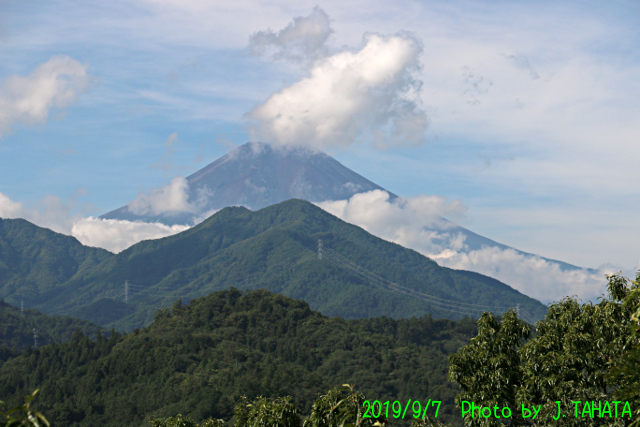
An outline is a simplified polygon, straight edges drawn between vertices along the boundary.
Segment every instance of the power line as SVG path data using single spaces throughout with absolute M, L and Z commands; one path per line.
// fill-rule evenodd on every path
M 245 289 L 250 289 L 259 283 L 263 282 L 284 271 L 292 268 L 301 263 L 309 260 L 313 257 L 321 261 L 325 259 L 332 265 L 349 272 L 369 285 L 388 291 L 420 299 L 428 303 L 435 308 L 460 314 L 476 316 L 486 311 L 505 311 L 513 307 L 484 305 L 468 303 L 431 295 L 405 286 L 399 285 L 384 278 L 372 271 L 357 264 L 333 250 L 324 246 L 323 241 L 319 238 L 316 252 L 303 247 L 286 258 L 267 266 L 266 270 L 233 278 L 229 282 L 237 284 L 242 284 Z M 149 298 L 160 298 L 158 302 L 150 307 L 165 304 L 166 298 L 179 298 L 191 293 L 182 284 L 176 283 L 159 287 L 168 277 L 165 277 L 159 281 L 147 280 L 126 280 L 123 288 L 108 289 L 96 295 L 92 298 L 88 296 L 82 301 L 87 305 L 103 298 L 114 299 L 124 297 L 124 302 L 128 304 L 130 298 L 136 299 L 145 296 Z M 534 324 L 535 320 L 533 316 L 522 309 L 517 304 L 516 309 L 518 316 L 529 323 Z
M 374 286 L 387 290 L 405 295 L 419 298 L 435 306 L 435 308 L 467 315 L 471 313 L 482 313 L 490 309 L 502 311 L 513 307 L 501 306 L 492 306 L 466 303 L 449 299 L 438 297 L 396 284 L 385 279 L 373 272 L 351 261 L 329 248 L 323 247 L 323 253 L 328 261 L 340 268 L 347 270 Z M 531 315 L 520 309 L 518 304 L 517 308 L 518 316 L 529 323 L 534 324 L 535 321 Z

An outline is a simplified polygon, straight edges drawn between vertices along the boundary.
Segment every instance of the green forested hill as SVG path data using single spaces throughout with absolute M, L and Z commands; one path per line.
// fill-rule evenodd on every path
M 0 219 L 0 298 L 19 306 L 23 300 L 29 307 L 44 301 L 51 292 L 55 292 L 77 272 L 89 269 L 113 255 L 106 250 L 84 246 L 75 238 L 57 233 L 34 225 L 23 219 Z
M 68 343 L 45 346 L 9 360 L 0 367 L 0 398 L 11 405 L 21 403 L 24 396 L 36 388 L 41 390 L 35 406 L 56 426 L 111 426 L 140 425 L 150 416 L 172 416 L 180 413 L 199 420 L 209 417 L 229 419 L 239 396 L 293 396 L 303 413 L 308 413 L 317 394 L 345 383 L 355 384 L 370 400 L 442 400 L 438 420 L 460 422 L 459 410 L 454 409 L 455 386 L 447 381 L 447 355 L 457 350 L 477 332 L 475 322 L 468 318 L 459 322 L 448 320 L 434 320 L 430 317 L 396 320 L 384 317 L 352 320 L 325 316 L 310 309 L 308 304 L 262 290 L 246 292 L 230 289 L 191 301 L 189 305 L 176 304 L 158 312 L 152 326 L 121 336 L 117 333 L 106 339 L 101 336 L 94 342 L 77 332 Z
M 382 316 L 405 318 L 431 313 L 434 317 L 461 318 L 465 315 L 479 316 L 482 311 L 503 312 L 516 305 L 533 320 L 542 318 L 546 310 L 545 306 L 498 281 L 482 275 L 443 268 L 416 252 L 378 238 L 355 226 L 346 223 L 310 203 L 299 200 L 291 200 L 254 212 L 239 207 L 225 208 L 196 227 L 167 238 L 141 242 L 116 255 L 112 255 L 93 267 L 80 269 L 62 286 L 46 295 L 36 307 L 47 313 L 71 315 L 121 330 L 130 330 L 150 323 L 156 310 L 178 299 L 189 300 L 232 286 L 242 289 L 264 288 L 308 302 L 312 308 L 325 314 L 351 318 Z M 321 261 L 315 253 L 319 240 L 323 241 L 324 253 Z M 125 285 L 128 302 L 124 303 Z
M 8 347 L 23 350 L 35 345 L 34 338 L 34 328 L 38 332 L 37 345 L 42 346 L 54 342 L 59 343 L 69 341 L 74 331 L 78 329 L 88 336 L 95 339 L 98 333 L 102 328 L 87 321 L 75 318 L 59 316 L 49 316 L 32 309 L 26 309 L 22 312 L 19 308 L 6 303 L 0 299 L 0 346 Z

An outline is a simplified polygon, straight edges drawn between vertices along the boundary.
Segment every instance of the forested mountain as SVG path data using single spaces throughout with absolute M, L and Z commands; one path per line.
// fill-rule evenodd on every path
M 83 246 L 77 239 L 42 228 L 22 219 L 0 219 L 0 297 L 18 306 L 24 301 L 29 307 L 44 301 L 50 293 L 54 293 L 76 273 L 87 270 L 114 255 L 103 249 Z
M 41 391 L 35 406 L 56 426 L 108 426 L 141 425 L 146 418 L 182 414 L 197 419 L 212 417 L 230 420 L 234 406 L 241 395 L 270 397 L 291 395 L 306 415 L 317 394 L 345 383 L 354 384 L 373 401 L 441 400 L 438 420 L 461 423 L 459 412 L 453 404 L 458 388 L 447 381 L 447 355 L 456 351 L 476 333 L 475 321 L 468 318 L 459 322 L 430 317 L 396 320 L 384 317 L 352 320 L 326 316 L 311 310 L 308 304 L 262 290 L 246 292 L 230 289 L 191 301 L 189 305 L 176 304 L 158 312 L 151 326 L 122 336 L 117 333 L 107 339 L 99 335 L 96 342 L 77 332 L 69 343 L 48 345 L 7 361 L 0 368 L 0 399 L 13 406 L 38 387 Z
M 308 302 L 312 308 L 325 314 L 351 318 L 382 316 L 405 318 L 431 313 L 435 317 L 459 319 L 466 315 L 478 316 L 484 311 L 502 312 L 519 305 L 522 315 L 531 320 L 543 318 L 545 306 L 498 281 L 480 274 L 443 268 L 416 252 L 378 238 L 355 226 L 346 223 L 306 201 L 291 200 L 253 212 L 241 207 L 225 208 L 196 227 L 166 238 L 142 242 L 89 268 L 81 268 L 64 284 L 36 299 L 38 309 L 50 314 L 70 315 L 120 330 L 130 330 L 150 323 L 156 310 L 169 305 L 177 299 L 189 300 L 232 286 L 242 289 L 266 289 Z M 318 242 L 322 240 L 322 255 L 318 254 Z M 6 299 L 15 301 L 14 295 L 3 295 Z
M 88 336 L 94 339 L 102 328 L 88 321 L 65 316 L 49 316 L 32 309 L 27 309 L 23 311 L 19 308 L 0 300 L 0 346 L 24 350 L 31 346 L 41 346 L 55 342 L 59 343 L 69 341 L 74 331 L 79 330 Z M 33 339 L 36 333 L 37 338 Z

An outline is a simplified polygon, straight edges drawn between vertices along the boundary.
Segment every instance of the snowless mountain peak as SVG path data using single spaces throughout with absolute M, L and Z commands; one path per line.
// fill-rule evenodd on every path
M 388 191 L 349 169 L 324 152 L 306 147 L 286 147 L 274 146 L 260 142 L 249 142 L 240 146 L 186 178 L 186 182 L 182 181 L 170 195 L 174 198 L 184 197 L 183 209 L 160 212 L 150 209 L 140 209 L 138 200 L 106 214 L 100 218 L 150 222 L 161 222 L 169 225 L 193 223 L 197 218 L 228 206 L 243 206 L 255 210 L 293 198 L 316 202 L 348 199 L 355 194 L 377 189 Z M 391 198 L 398 197 L 389 192 Z M 185 194 L 174 194 L 181 191 Z

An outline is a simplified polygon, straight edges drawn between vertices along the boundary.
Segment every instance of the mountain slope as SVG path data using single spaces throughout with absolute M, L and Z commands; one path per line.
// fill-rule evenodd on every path
M 455 319 L 468 315 L 478 316 L 483 311 L 502 312 L 517 306 L 533 320 L 542 318 L 547 310 L 545 306 L 498 281 L 485 276 L 447 269 L 414 251 L 380 239 L 355 226 L 346 223 L 308 202 L 300 200 L 290 200 L 255 212 L 241 207 L 225 208 L 199 225 L 181 233 L 161 239 L 141 242 L 70 279 L 60 291 L 50 295 L 38 308 L 48 313 L 73 315 L 107 326 L 130 330 L 150 323 L 156 310 L 178 299 L 188 300 L 234 286 L 240 289 L 263 288 L 307 301 L 311 307 L 328 315 L 337 315 L 347 318 L 382 316 L 405 318 L 428 314 Z M 324 259 L 318 260 L 317 249 L 319 240 L 323 241 Z M 126 288 L 128 305 L 122 301 Z
M 255 210 L 293 198 L 304 199 L 312 202 L 347 199 L 355 194 L 382 188 L 344 166 L 327 154 L 306 148 L 278 148 L 262 143 L 246 143 L 186 178 L 188 185 L 188 201 L 198 209 L 193 212 L 167 212 L 160 215 L 137 212 L 134 206 L 128 205 L 101 216 L 100 218 L 152 222 L 159 221 L 169 225 L 190 223 L 196 218 L 204 213 L 230 206 L 243 206 Z
M 70 343 L 48 346 L 10 360 L 0 367 L 0 396 L 10 407 L 35 388 L 42 389 L 35 404 L 55 426 L 104 426 L 143 425 L 149 417 L 173 416 L 180 413 L 199 420 L 209 417 L 231 419 L 235 402 L 243 395 L 253 398 L 259 395 L 270 397 L 292 395 L 303 413 L 309 414 L 311 404 L 318 394 L 345 383 L 354 384 L 373 401 L 441 400 L 438 419 L 462 426 L 459 412 L 453 405 L 458 388 L 447 380 L 447 357 L 467 342 L 476 332 L 475 322 L 468 319 L 464 321 L 434 320 L 430 317 L 407 320 L 381 318 L 346 321 L 340 318 L 329 318 L 311 310 L 306 303 L 263 291 L 244 293 L 234 289 L 215 293 L 183 305 L 176 304 L 159 312 L 151 326 L 123 336 L 116 333 L 108 339 L 90 340 L 76 333 Z
M 5 298 L 9 302 L 19 306 L 23 302 L 29 307 L 42 302 L 48 292 L 56 291 L 76 273 L 89 269 L 112 256 L 110 252 L 102 249 L 83 246 L 77 239 L 42 228 L 22 219 L 0 219 L 0 298 Z

